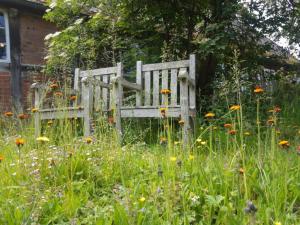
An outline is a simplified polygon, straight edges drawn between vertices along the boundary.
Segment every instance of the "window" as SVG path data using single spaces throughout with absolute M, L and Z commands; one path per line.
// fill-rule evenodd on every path
M 0 10 L 0 62 L 9 62 L 10 60 L 10 54 L 9 37 L 8 22 L 8 18 L 6 12 Z

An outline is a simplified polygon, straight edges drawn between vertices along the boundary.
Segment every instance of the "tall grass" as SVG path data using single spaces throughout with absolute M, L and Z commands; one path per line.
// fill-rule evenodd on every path
M 131 124 L 135 129 L 125 127 L 125 144 L 120 146 L 113 126 L 108 124 L 105 118 L 99 117 L 95 121 L 95 131 L 90 140 L 80 137 L 81 122 L 77 120 L 62 120 L 44 124 L 43 136 L 49 137 L 49 142 L 39 142 L 34 137 L 34 127 L 31 119 L 20 120 L 15 115 L 11 117 L 2 116 L 1 123 L 0 154 L 2 158 L 0 165 L 0 224 L 112 224 L 116 225 L 137 224 L 231 224 L 300 224 L 300 157 L 297 149 L 300 144 L 299 98 L 295 98 L 290 101 L 282 102 L 282 111 L 270 113 L 275 123 L 265 123 L 265 114 L 254 99 L 252 107 L 257 109 L 257 120 L 254 115 L 250 121 L 244 117 L 248 106 L 244 106 L 241 99 L 237 103 L 241 108 L 237 110 L 229 110 L 224 114 L 207 119 L 201 118 L 201 125 L 196 127 L 197 136 L 186 149 L 182 144 L 179 125 L 167 118 L 159 120 L 153 129 L 148 128 L 143 130 L 144 134 L 138 133 L 136 124 Z M 153 143 L 143 143 L 148 134 L 152 134 Z M 15 142 L 19 136 L 26 142 L 18 146 Z M 287 140 L 290 146 L 279 146 L 281 140 Z M 233 127 L 229 130 L 223 127 L 223 123 L 230 123 Z

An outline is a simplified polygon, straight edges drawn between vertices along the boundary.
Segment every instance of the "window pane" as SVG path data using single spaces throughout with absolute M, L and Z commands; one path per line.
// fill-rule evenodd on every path
M 6 60 L 7 58 L 7 50 L 6 52 L 7 44 L 6 36 L 5 25 L 5 19 L 4 14 L 0 12 L 0 60 Z

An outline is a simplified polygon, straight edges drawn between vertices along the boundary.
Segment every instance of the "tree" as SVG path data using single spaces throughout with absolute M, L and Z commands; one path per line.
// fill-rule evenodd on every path
M 185 58 L 191 53 L 197 53 L 199 61 L 198 94 L 208 95 L 212 93 L 211 83 L 220 69 L 226 74 L 228 61 L 233 55 L 234 50 L 238 50 L 244 67 L 255 71 L 259 65 L 265 64 L 265 54 L 270 53 L 275 44 L 265 38 L 267 36 L 286 37 L 295 45 L 299 39 L 299 4 L 291 0 L 273 1 L 264 1 L 258 0 L 245 3 L 239 0 L 188 0 L 184 1 L 176 0 L 84 0 L 58 0 L 52 4 L 45 18 L 57 24 L 62 32 L 49 38 L 49 50 L 48 71 L 53 72 L 58 69 L 70 72 L 70 68 L 78 67 L 91 68 L 111 65 L 121 60 L 130 68 L 134 67 L 134 63 L 138 59 L 148 62 L 152 62 L 181 59 Z

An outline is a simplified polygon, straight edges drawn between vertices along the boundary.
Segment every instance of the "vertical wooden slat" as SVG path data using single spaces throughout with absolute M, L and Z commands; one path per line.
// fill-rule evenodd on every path
M 194 54 L 192 54 L 191 56 L 190 54 L 189 65 L 189 75 L 191 79 L 195 81 L 196 77 L 196 58 Z M 195 109 L 196 105 L 195 86 L 189 86 L 189 104 L 191 109 Z
M 142 61 L 137 61 L 136 68 L 137 71 L 136 76 L 136 82 L 138 85 L 142 85 Z M 136 106 L 141 106 L 142 104 L 142 97 L 141 92 L 137 91 L 136 94 Z
M 159 104 L 159 71 L 153 71 L 153 106 L 158 106 Z
M 109 89 L 108 92 L 109 104 L 108 109 L 110 110 L 114 109 L 113 108 L 114 101 L 113 88 Z M 117 76 L 115 75 L 117 74 L 112 74 L 109 76 L 110 82 L 111 84 L 112 79 Z
M 80 70 L 81 69 L 77 68 L 75 69 L 74 78 L 74 91 L 76 91 L 76 93 L 79 89 L 79 84 Z
M 114 115 L 116 123 L 116 128 L 118 132 L 119 138 L 120 142 L 121 141 L 122 135 L 121 116 L 121 110 L 123 94 L 123 88 L 121 82 L 121 80 L 123 76 L 123 67 L 122 63 L 118 63 L 117 66 L 117 77 L 120 77 L 121 79 L 114 83 L 113 92 L 114 92 L 115 104 L 115 115 Z
M 109 109 L 108 104 L 109 101 L 108 96 L 108 89 L 106 88 L 102 88 L 102 106 L 103 106 L 102 110 L 105 111 Z M 108 76 L 110 75 L 104 75 L 103 78 L 103 82 L 107 84 L 108 84 Z
M 94 99 L 94 105 L 95 111 L 99 112 L 102 108 L 101 106 L 102 106 L 101 92 L 101 88 L 100 86 L 96 84 L 95 86 Z M 101 76 L 95 76 L 95 79 L 99 81 L 101 81 Z
M 41 136 L 40 135 L 41 129 L 41 125 L 40 114 L 41 113 L 37 112 L 34 114 L 35 128 L 35 137 Z M 36 88 L 34 93 L 35 93 L 34 106 L 36 109 L 40 109 L 39 108 L 41 104 L 41 90 L 40 88 Z
M 82 101 L 78 98 L 80 97 L 79 94 L 80 96 L 79 89 L 79 85 L 80 73 L 80 69 L 78 68 L 75 69 L 74 78 L 74 91 L 77 97 L 77 100 L 72 102 L 73 107 L 75 107 L 77 105 L 78 101 Z
M 145 83 L 143 84 L 145 84 L 144 88 L 145 86 L 145 91 L 144 93 L 145 97 L 145 101 L 144 105 L 147 106 L 151 105 L 150 104 L 151 99 L 150 98 L 151 81 L 151 73 L 152 72 L 148 71 L 144 73 L 144 79 Z
M 184 146 L 187 146 L 188 142 L 190 126 L 189 115 L 188 96 L 188 82 L 186 78 L 182 78 L 181 80 L 180 78 L 180 98 L 181 114 L 181 118 L 184 122 L 183 131 L 183 140 Z M 181 68 L 183 69 L 180 69 L 179 74 L 182 74 L 187 73 L 186 69 L 185 68 Z
M 168 89 L 168 70 L 162 70 L 162 89 Z M 167 106 L 169 104 L 168 101 L 168 97 L 170 97 L 166 94 L 165 94 L 163 95 L 162 96 L 162 105 Z
M 171 72 L 171 80 L 170 84 L 171 96 L 171 104 L 172 106 L 176 106 L 177 104 L 177 76 L 178 70 L 176 69 L 172 69 Z
M 84 110 L 84 114 L 83 118 L 84 122 L 84 136 L 89 136 L 90 134 L 91 129 L 90 124 L 91 106 L 90 102 L 91 102 L 92 93 L 91 89 L 91 85 L 89 81 L 83 81 L 82 84 L 82 97 Z

